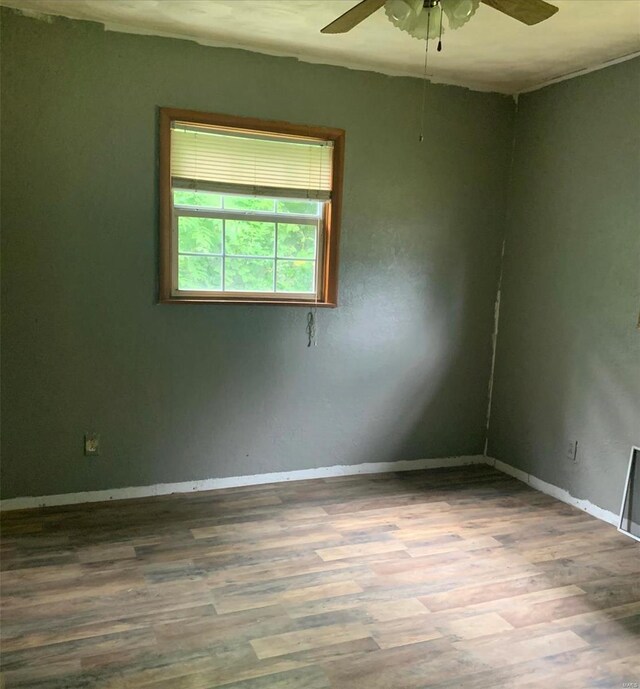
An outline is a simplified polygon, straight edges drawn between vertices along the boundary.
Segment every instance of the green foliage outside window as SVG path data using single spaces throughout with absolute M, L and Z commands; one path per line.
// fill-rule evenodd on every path
M 174 190 L 174 205 L 190 206 L 206 208 L 213 208 L 217 209 L 222 208 L 222 196 L 218 194 L 188 190 Z
M 286 293 L 313 293 L 315 288 L 316 224 L 281 222 L 273 222 L 254 219 L 226 219 L 195 216 L 179 216 L 178 221 L 178 287 L 183 290 L 195 290 L 269 292 L 274 291 L 274 270 L 276 291 Z M 257 197 L 223 196 L 208 192 L 174 191 L 174 202 L 178 205 L 206 208 L 218 208 L 259 213 L 319 216 L 320 206 L 316 201 L 279 200 Z
M 317 216 L 319 212 L 319 203 L 316 201 L 309 201 L 303 200 L 299 201 L 289 200 L 278 200 L 277 205 L 277 212 L 282 213 Z
M 245 220 L 225 220 L 225 254 L 230 255 L 238 255 L 262 257 L 273 257 L 275 244 L 275 223 Z
M 235 258 L 229 257 L 225 259 L 225 290 L 230 291 L 242 291 L 273 292 L 273 283 L 274 261 L 270 259 L 252 258 Z
M 314 292 L 314 275 L 315 263 L 312 261 L 278 260 L 277 265 L 277 275 L 276 288 L 279 292 L 302 293 Z
M 289 258 L 301 258 L 314 259 L 316 251 L 316 230 L 314 225 L 278 223 L 278 256 Z
M 179 233 L 178 245 L 179 244 L 179 253 L 199 253 L 222 254 L 222 246 L 223 221 L 219 219 L 188 216 L 180 216 L 179 223 L 178 229 Z
M 222 290 L 222 258 L 218 257 L 200 256 L 181 256 L 179 258 L 179 288 L 183 290 Z
M 273 199 L 257 197 L 224 196 L 224 208 L 228 210 L 240 210 L 257 211 L 273 213 L 275 209 L 275 200 Z

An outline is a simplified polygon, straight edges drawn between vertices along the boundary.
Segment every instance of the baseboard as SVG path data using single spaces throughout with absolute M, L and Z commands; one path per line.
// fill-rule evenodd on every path
M 453 457 L 389 462 L 365 463 L 354 465 L 339 465 L 309 469 L 220 478 L 215 478 L 192 481 L 53 495 L 20 497 L 0 500 L 0 511 L 140 498 L 178 493 L 187 493 L 281 482 L 344 476 L 398 472 L 479 464 L 486 464 L 529 485 L 533 488 L 554 498 L 578 508 L 599 519 L 617 526 L 620 519 L 617 515 L 586 500 L 575 498 L 569 492 L 499 460 L 481 455 L 469 455 Z
M 453 457 L 389 462 L 365 463 L 354 465 L 339 465 L 309 469 L 222 478 L 215 478 L 175 483 L 171 483 L 53 495 L 20 497 L 0 500 L 1 511 L 31 508 L 148 497 L 178 493 L 186 493 L 300 480 L 368 474 L 409 471 L 487 463 L 483 454 Z
M 556 499 L 573 506 L 601 520 L 614 525 L 617 527 L 619 522 L 619 516 L 586 500 L 573 497 L 568 491 L 559 487 L 544 481 L 536 477 L 499 460 L 491 458 L 486 458 L 487 463 L 496 469 L 517 479 L 529 485 L 533 488 Z

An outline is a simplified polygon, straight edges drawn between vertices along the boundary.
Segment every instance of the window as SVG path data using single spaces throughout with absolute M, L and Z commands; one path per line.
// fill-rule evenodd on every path
M 160 186 L 161 219 L 160 250 L 160 301 L 165 302 L 232 302 L 335 306 L 337 302 L 337 251 L 344 136 L 344 131 L 166 109 L 161 109 Z

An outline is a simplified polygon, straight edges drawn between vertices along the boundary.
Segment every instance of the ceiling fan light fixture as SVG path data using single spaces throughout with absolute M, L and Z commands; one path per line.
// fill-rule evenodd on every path
M 448 20 L 449 26 L 452 30 L 459 28 L 468 22 L 473 16 L 477 10 L 480 4 L 480 0 L 441 0 L 442 8 Z
M 455 7 L 454 11 L 454 15 L 458 18 L 462 20 L 466 19 L 472 14 L 473 10 L 473 4 L 471 0 L 460 0 Z
M 441 9 L 438 5 L 430 9 L 424 9 L 418 17 L 414 25 L 409 31 L 410 35 L 421 40 L 434 39 L 440 35 Z
M 387 17 L 394 25 L 402 30 L 407 31 L 415 24 L 422 9 L 423 4 L 423 0 L 386 0 L 384 7 Z
M 446 15 L 451 29 L 461 28 L 475 13 L 481 2 L 527 25 L 537 24 L 553 16 L 560 8 L 544 0 L 360 0 L 357 4 L 320 30 L 324 34 L 339 34 L 348 32 L 384 6 L 388 18 L 396 27 L 411 33 L 420 18 L 423 23 L 426 12 L 429 26 L 431 18 L 438 20 L 442 27 L 442 11 Z M 436 9 L 440 12 L 438 16 L 433 16 Z M 425 32 L 431 34 L 430 28 Z M 437 48 L 440 50 L 441 41 Z
M 440 26 L 441 6 L 437 4 L 428 9 L 424 7 L 424 0 L 387 0 L 384 6 L 387 17 L 396 27 L 408 33 L 415 38 L 423 40 L 427 38 L 436 38 L 440 32 Z M 401 7 L 401 3 L 408 11 Z
M 409 19 L 414 12 L 414 9 L 407 0 L 388 0 L 385 4 L 385 10 L 390 19 L 393 21 L 401 23 Z

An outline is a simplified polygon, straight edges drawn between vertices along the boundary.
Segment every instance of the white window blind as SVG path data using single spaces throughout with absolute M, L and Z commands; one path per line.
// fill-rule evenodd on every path
M 274 195 L 284 198 L 304 198 L 326 200 L 331 198 L 333 142 L 324 140 L 246 131 L 213 126 L 202 126 L 173 122 L 171 136 L 171 174 L 174 188 L 181 188 L 255 195 Z

